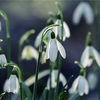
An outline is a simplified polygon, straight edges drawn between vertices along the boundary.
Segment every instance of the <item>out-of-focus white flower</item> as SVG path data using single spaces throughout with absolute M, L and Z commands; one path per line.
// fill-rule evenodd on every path
M 64 48 L 60 42 L 55 38 L 55 35 L 53 39 L 52 36 L 47 46 L 46 53 L 46 59 L 50 59 L 50 61 L 54 62 L 56 60 L 58 52 L 59 51 L 61 55 L 65 60 L 66 56 L 66 52 Z M 51 34 L 52 34 L 52 33 L 51 32 Z
M 15 76 L 17 75 L 10 75 L 10 78 L 5 81 L 4 87 L 4 91 L 9 93 L 10 92 L 15 93 L 15 94 L 19 92 L 19 82 L 17 77 Z
M 82 64 L 84 68 L 91 66 L 91 65 L 94 59 L 98 65 L 99 67 L 100 65 L 100 56 L 96 49 L 92 46 L 86 46 L 86 47 L 82 54 L 81 59 L 81 64 Z
M 89 86 L 87 81 L 84 76 L 79 75 L 74 81 L 71 88 L 69 90 L 70 93 L 75 93 L 77 91 L 81 97 L 82 96 L 84 95 L 82 94 L 88 94 L 89 90 Z
M 87 24 L 92 24 L 94 20 L 94 17 L 92 9 L 88 2 L 80 2 L 78 6 L 76 8 L 73 14 L 73 15 L 72 19 L 74 24 L 79 24 L 80 21 L 82 16 L 83 16 Z
M 54 34 L 55 32 L 56 38 L 58 35 L 61 40 L 62 38 L 62 33 L 63 35 L 63 41 L 65 41 L 65 39 L 70 37 L 70 30 L 66 22 L 63 22 L 63 34 L 62 31 L 61 26 L 55 27 L 53 29 Z M 61 20 L 59 19 L 57 19 L 55 23 L 56 24 L 62 25 L 61 24 Z
M 51 88 L 55 88 L 57 84 L 57 80 L 58 70 L 53 70 L 51 73 Z M 63 74 L 61 73 L 60 72 L 59 81 L 60 82 L 61 82 L 63 86 L 67 83 L 67 81 Z M 47 88 L 49 91 L 50 87 L 50 78 L 48 78 L 47 83 Z M 67 87 L 68 86 L 64 87 L 67 88 Z
M 95 73 L 89 73 L 87 77 L 87 80 L 89 84 L 89 88 L 92 90 L 96 88 L 98 81 L 98 79 Z
M 37 62 L 38 58 L 38 53 L 36 49 L 32 46 L 30 45 L 28 45 L 23 48 L 21 57 L 22 59 L 31 60 L 33 57 Z
M 4 54 L 0 54 L 0 69 L 5 67 L 2 66 L 7 63 L 7 60 L 5 55 Z

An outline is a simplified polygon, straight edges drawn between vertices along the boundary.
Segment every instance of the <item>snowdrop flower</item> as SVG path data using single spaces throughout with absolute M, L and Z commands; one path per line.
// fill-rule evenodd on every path
M 96 88 L 98 81 L 98 79 L 95 73 L 89 73 L 87 77 L 88 82 L 89 84 L 89 88 L 92 90 Z
M 10 75 L 10 78 L 9 79 L 5 81 L 4 87 L 4 91 L 9 93 L 10 92 L 17 94 L 19 91 L 19 82 L 17 77 L 15 76 L 17 75 Z
M 64 42 L 65 40 L 65 39 L 70 37 L 70 30 L 66 22 L 63 22 L 63 33 L 62 32 L 61 27 L 62 26 L 54 27 L 53 30 L 57 38 L 58 35 L 61 40 L 62 38 L 62 34 L 63 34 L 63 40 Z M 60 26 L 61 22 L 61 19 L 57 19 L 55 23 L 55 24 L 59 24 Z
M 5 55 L 4 54 L 0 54 L 0 69 L 5 67 L 2 66 L 7 63 L 7 60 Z
M 84 76 L 79 75 L 74 81 L 71 88 L 69 90 L 70 93 L 75 93 L 77 91 L 81 97 L 82 96 L 84 95 L 82 94 L 88 94 L 89 90 L 89 86 L 87 81 Z
M 38 53 L 36 49 L 34 48 L 32 47 L 34 46 L 28 45 L 27 46 L 26 45 L 22 51 L 22 56 L 21 54 L 22 58 L 22 59 L 31 60 L 32 58 L 36 59 L 37 62 L 38 57 Z
M 72 19 L 74 24 L 79 24 L 80 21 L 82 16 L 83 16 L 87 24 L 92 24 L 94 20 L 93 12 L 91 7 L 88 2 L 80 2 L 78 6 L 76 8 L 73 15 Z
M 84 68 L 91 66 L 91 65 L 94 59 L 98 65 L 99 67 L 100 65 L 100 56 L 96 49 L 92 46 L 86 46 L 86 47 L 82 54 L 81 59 L 81 64 L 82 64 Z
M 57 84 L 57 80 L 58 70 L 53 70 L 51 73 L 51 88 L 55 88 Z M 67 81 L 63 74 L 61 72 L 59 77 L 59 79 L 60 77 L 59 82 L 61 82 L 63 86 L 67 83 Z M 50 87 L 50 79 L 49 77 L 47 81 L 47 85 L 46 89 L 48 89 L 49 91 Z M 67 87 L 68 86 L 64 87 L 67 88 Z
M 59 51 L 61 55 L 65 60 L 66 56 L 66 53 L 64 48 L 60 42 L 55 38 L 55 35 L 53 31 L 51 34 L 51 40 L 50 38 L 49 42 L 47 46 L 46 53 L 46 59 L 50 59 L 51 62 L 54 62 L 56 60 L 58 51 Z

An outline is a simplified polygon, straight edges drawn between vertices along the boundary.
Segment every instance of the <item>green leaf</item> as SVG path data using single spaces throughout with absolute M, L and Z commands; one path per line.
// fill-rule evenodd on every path
M 23 82 L 22 81 L 22 86 L 26 95 L 28 99 L 29 100 L 33 99 L 32 98 L 32 94 L 28 86 L 25 86 L 27 85 Z
M 62 91 L 58 96 L 58 100 L 66 100 L 67 98 L 67 92 L 66 91 Z
M 5 92 L 1 94 L 0 95 L 0 100 L 2 99 L 2 98 L 5 94 Z
M 41 96 L 40 100 L 46 100 L 47 96 L 47 92 L 48 92 L 46 88 L 45 88 Z

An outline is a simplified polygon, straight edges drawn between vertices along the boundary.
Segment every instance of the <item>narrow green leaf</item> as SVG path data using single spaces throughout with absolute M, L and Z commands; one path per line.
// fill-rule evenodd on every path
M 40 100 L 46 100 L 47 96 L 47 89 L 45 88 L 41 96 Z
M 66 100 L 67 98 L 67 92 L 66 91 L 62 91 L 58 96 L 58 100 Z
M 32 98 L 32 94 L 29 88 L 28 89 L 28 85 L 27 87 L 26 85 L 23 81 L 22 83 L 22 88 L 23 88 L 28 99 L 29 100 L 33 99 Z
M 2 98 L 5 94 L 5 92 L 1 94 L 0 95 L 0 100 L 2 100 Z

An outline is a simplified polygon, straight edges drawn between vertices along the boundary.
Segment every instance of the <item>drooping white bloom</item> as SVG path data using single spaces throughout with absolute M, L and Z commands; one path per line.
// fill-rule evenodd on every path
M 63 41 L 65 41 L 65 39 L 70 37 L 70 30 L 66 22 L 63 22 L 63 33 L 62 32 L 61 28 L 62 26 L 54 27 L 53 30 L 57 38 L 58 35 L 61 40 L 62 38 L 62 33 L 63 35 Z M 62 25 L 61 24 L 61 20 L 59 19 L 57 19 L 55 23 L 56 24 Z
M 55 38 L 52 39 L 51 38 L 47 46 L 46 53 L 46 59 L 50 59 L 50 61 L 54 62 L 56 60 L 58 52 L 59 51 L 61 55 L 65 60 L 66 56 L 66 53 L 64 48 L 60 42 Z
M 51 73 L 51 88 L 55 88 L 57 84 L 57 80 L 58 70 L 53 70 Z M 60 82 L 61 82 L 63 86 L 67 83 L 67 81 L 63 74 L 61 73 L 60 72 L 59 81 Z M 50 78 L 48 78 L 47 83 L 47 88 L 49 91 L 50 87 Z M 64 87 L 67 88 L 67 87 L 68 86 Z
M 92 24 L 94 20 L 93 12 L 91 7 L 88 2 L 80 2 L 78 6 L 76 8 L 73 14 L 73 15 L 72 19 L 74 24 L 79 24 L 80 21 L 82 17 L 83 16 L 87 24 Z
M 0 54 L 0 69 L 5 67 L 2 66 L 7 63 L 7 60 L 5 55 L 4 54 Z
M 22 59 L 31 60 L 32 58 L 36 59 L 37 62 L 38 57 L 38 53 L 36 49 L 32 46 L 30 45 L 28 45 L 23 48 L 21 57 Z
M 75 93 L 77 91 L 81 97 L 82 96 L 84 95 L 82 94 L 88 94 L 89 90 L 89 86 L 87 81 L 84 76 L 79 75 L 74 81 L 71 88 L 69 90 L 70 93 Z
M 10 92 L 15 93 L 15 94 L 19 92 L 19 82 L 17 77 L 15 76 L 17 75 L 10 75 L 10 78 L 5 81 L 4 87 L 4 91 L 9 93 Z
M 84 68 L 91 66 L 91 65 L 94 59 L 98 65 L 99 67 L 100 65 L 100 56 L 96 49 L 92 46 L 86 46 L 86 47 L 82 54 L 81 59 L 81 64 L 82 64 Z
M 89 88 L 92 90 L 96 88 L 98 81 L 97 75 L 94 73 L 89 73 L 87 77 L 87 80 L 89 84 Z

